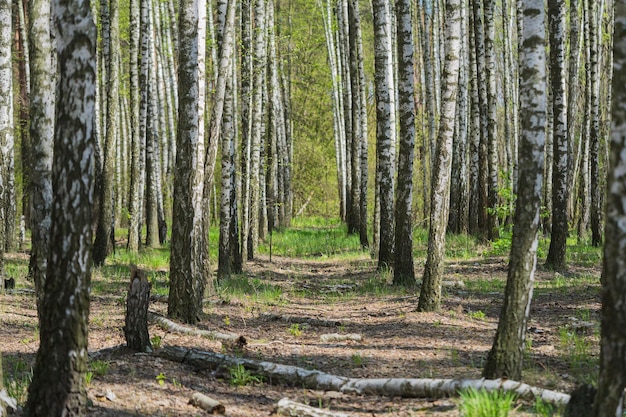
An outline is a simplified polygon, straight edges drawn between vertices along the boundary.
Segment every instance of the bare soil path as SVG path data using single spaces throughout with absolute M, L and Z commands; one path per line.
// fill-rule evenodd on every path
M 242 334 L 249 344 L 241 351 L 215 340 L 170 332 L 152 324 L 149 335 L 160 337 L 161 344 L 208 350 L 298 366 L 347 377 L 467 378 L 480 379 L 482 365 L 495 334 L 507 267 L 503 258 L 470 259 L 447 264 L 446 272 L 450 285 L 444 292 L 443 310 L 438 313 L 419 313 L 415 311 L 419 289 L 399 290 L 387 285 L 389 276 L 375 272 L 375 265 L 364 255 L 361 259 L 345 260 L 272 258 L 262 257 L 248 264 L 245 278 L 240 278 L 231 285 L 247 286 L 249 294 L 223 291 L 207 300 L 204 319 L 197 328 Z M 90 349 L 93 359 L 109 362 L 104 376 L 95 375 L 89 385 L 90 416 L 200 416 L 205 412 L 187 403 L 194 392 L 200 392 L 222 401 L 228 416 L 272 416 L 278 401 L 283 397 L 355 416 L 457 416 L 458 412 L 456 399 L 409 399 L 359 396 L 274 385 L 269 381 L 241 386 L 231 385 L 228 369 L 199 369 L 146 354 L 134 353 L 123 347 L 124 302 L 128 273 L 111 280 L 96 271 L 93 284 L 106 288 L 106 294 L 94 294 L 90 317 Z M 568 392 L 586 375 L 593 375 L 598 352 L 599 267 L 574 269 L 567 277 L 539 270 L 529 326 L 525 381 L 532 385 Z M 38 346 L 37 324 L 34 295 L 30 293 L 0 294 L 0 343 L 6 374 L 12 375 L 31 366 Z M 325 341 L 320 336 L 331 333 L 362 335 L 362 340 Z M 533 415 L 529 404 L 520 404 L 514 415 Z M 156 301 L 150 309 L 165 314 L 167 305 Z M 164 279 L 164 273 L 153 272 L 153 280 Z

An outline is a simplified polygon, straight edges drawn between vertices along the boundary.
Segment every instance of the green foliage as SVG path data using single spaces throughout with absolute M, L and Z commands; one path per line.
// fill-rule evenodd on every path
M 480 310 L 476 311 L 474 311 L 469 313 L 469 316 L 473 319 L 481 321 L 484 321 L 486 318 L 486 316 L 484 312 Z
M 561 414 L 559 408 L 547 402 L 542 400 L 541 398 L 537 398 L 533 406 L 533 412 L 542 417 L 551 417 Z
M 94 373 L 92 374 L 99 377 L 106 375 L 109 369 L 109 363 L 105 361 L 97 360 L 90 362 L 89 367 L 90 371 Z
M 155 350 L 159 350 L 162 345 L 162 340 L 161 336 L 157 335 L 154 335 L 150 340 L 152 348 Z
M 258 302 L 267 305 L 279 305 L 284 303 L 283 296 L 283 289 L 279 286 L 262 282 L 259 278 L 250 279 L 247 275 L 232 275 L 231 277 L 218 281 L 216 285 L 216 290 L 220 297 L 225 300 L 229 300 L 232 298 L 242 298 L 246 299 L 252 297 L 252 301 Z
M 9 367 L 12 362 L 12 373 L 3 372 L 3 383 L 9 397 L 14 398 L 19 406 L 24 406 L 26 402 L 28 394 L 28 389 L 33 377 L 33 368 L 27 366 L 26 362 L 18 359 L 14 362 L 5 357 L 5 361 Z
M 87 371 L 85 374 L 85 383 L 88 385 L 90 385 L 93 379 L 94 373 L 93 371 Z
M 560 349 L 564 356 L 568 364 L 571 373 L 580 383 L 589 383 L 593 385 L 597 382 L 597 369 L 598 359 L 591 355 L 592 343 L 586 339 L 584 335 L 579 334 L 575 331 L 566 327 L 559 328 Z
M 362 367 L 364 364 L 364 359 L 359 352 L 351 355 L 351 360 L 354 366 L 358 367 Z
M 348 235 L 346 226 L 342 224 L 332 227 L 326 227 L 299 229 L 293 228 L 272 234 L 272 253 L 279 256 L 298 257 L 327 257 L 341 254 L 354 255 L 363 253 L 358 236 L 354 235 Z M 267 254 L 270 252 L 269 240 L 259 246 L 259 252 Z
M 160 372 L 155 378 L 160 386 L 164 386 L 165 382 L 167 378 L 164 373 Z
M 301 336 L 303 332 L 302 330 L 303 330 L 298 323 L 294 323 L 289 327 L 288 331 L 292 336 L 297 337 Z
M 262 378 L 252 375 L 250 371 L 246 369 L 243 365 L 239 364 L 234 366 L 229 369 L 230 377 L 230 381 L 231 385 L 238 386 L 245 386 L 245 385 L 262 383 Z
M 510 392 L 478 390 L 471 387 L 459 392 L 460 398 L 460 403 L 459 408 L 461 416 L 466 417 L 507 417 L 516 398 L 514 393 Z

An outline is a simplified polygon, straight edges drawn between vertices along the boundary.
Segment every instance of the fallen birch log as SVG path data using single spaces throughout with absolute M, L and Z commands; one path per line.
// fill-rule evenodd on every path
M 225 406 L 220 402 L 203 394 L 195 392 L 192 396 L 193 397 L 189 400 L 189 404 L 200 408 L 212 414 L 225 414 Z
M 359 341 L 359 342 L 363 340 L 362 335 L 358 334 L 342 334 L 334 333 L 332 334 L 324 334 L 320 336 L 321 341 L 326 343 L 331 342 L 341 342 L 350 340 L 351 341 Z
M 331 411 L 313 407 L 284 398 L 277 403 L 276 413 L 280 415 L 292 417 L 349 417 L 349 414 Z
M 243 346 L 246 344 L 246 340 L 244 336 L 230 333 L 225 333 L 209 330 L 203 330 L 181 325 L 156 313 L 149 311 L 148 314 L 148 319 L 156 323 L 165 330 L 183 334 L 187 334 L 204 337 L 209 339 L 226 341 Z
M 377 378 L 365 379 L 342 377 L 315 370 L 309 370 L 294 366 L 229 356 L 218 353 L 168 346 L 155 353 L 158 356 L 171 360 L 192 365 L 204 369 L 216 369 L 220 366 L 232 366 L 241 365 L 255 375 L 263 377 L 269 384 L 283 384 L 316 390 L 392 397 L 417 398 L 443 398 L 457 395 L 460 390 L 471 388 L 493 391 L 500 390 L 515 393 L 518 398 L 530 401 L 540 398 L 545 402 L 560 405 L 568 404 L 571 395 L 532 386 L 527 384 L 510 380 L 488 380 L 484 379 L 476 380 L 397 378 Z
M 339 327 L 343 324 L 341 321 L 333 320 L 326 320 L 314 318 L 297 316 L 293 315 L 281 315 L 269 313 L 263 313 L 260 318 L 270 321 L 283 321 L 287 323 L 308 324 L 312 326 L 329 327 Z

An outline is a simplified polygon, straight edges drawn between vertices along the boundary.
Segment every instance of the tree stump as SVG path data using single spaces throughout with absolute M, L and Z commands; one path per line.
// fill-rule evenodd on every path
M 129 290 L 127 298 L 125 325 L 124 330 L 127 346 L 132 349 L 141 352 L 147 351 L 151 346 L 148 330 L 148 309 L 151 285 L 148 281 L 145 272 L 139 269 L 135 265 L 131 265 L 131 272 Z

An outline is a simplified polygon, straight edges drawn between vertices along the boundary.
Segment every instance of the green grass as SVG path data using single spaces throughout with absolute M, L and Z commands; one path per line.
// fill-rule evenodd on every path
M 33 377 L 33 369 L 20 359 L 14 359 L 7 357 L 3 357 L 5 368 L 3 374 L 3 383 L 9 397 L 14 398 L 17 402 L 18 406 L 25 406 L 28 394 L 28 389 Z
M 597 381 L 597 376 L 598 358 L 591 355 L 592 345 L 591 341 L 583 335 L 577 333 L 573 330 L 562 326 L 559 330 L 560 349 L 562 356 L 568 364 L 569 371 L 576 379 L 579 383 L 588 383 L 594 385 Z
M 229 300 L 232 298 L 240 298 L 253 297 L 253 301 L 268 305 L 278 305 L 283 303 L 283 292 L 280 286 L 269 284 L 257 278 L 250 279 L 247 275 L 233 275 L 230 278 L 217 282 L 216 287 L 217 292 L 222 299 Z
M 469 388 L 459 392 L 460 401 L 459 408 L 461 416 L 466 417 L 507 417 L 515 400 L 515 394 L 510 392 L 478 390 L 474 388 Z
M 341 254 L 349 256 L 361 255 L 366 252 L 361 247 L 358 235 L 348 235 L 347 230 L 345 225 L 334 226 L 298 228 L 294 227 L 286 230 L 273 233 L 271 241 L 271 251 L 273 255 L 281 256 L 309 258 L 314 257 L 329 257 Z M 269 237 L 265 241 L 259 245 L 259 252 L 265 254 L 270 254 L 270 242 Z

